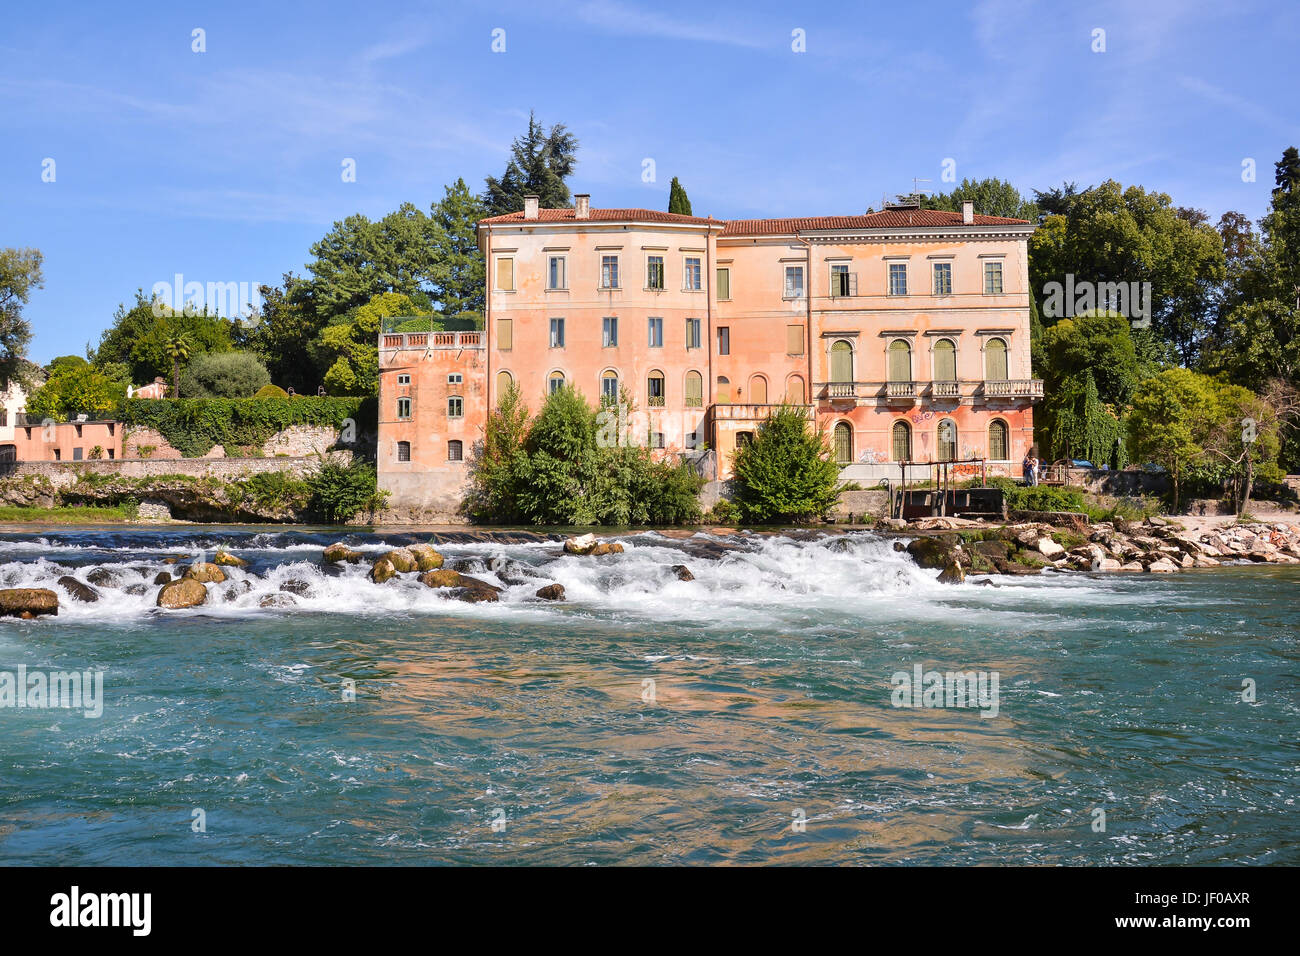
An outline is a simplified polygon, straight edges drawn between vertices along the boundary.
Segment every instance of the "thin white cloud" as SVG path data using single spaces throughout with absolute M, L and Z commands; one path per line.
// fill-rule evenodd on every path
M 590 26 L 608 33 L 627 36 L 647 36 L 756 49 L 775 44 L 765 42 L 760 38 L 741 29 L 733 19 L 726 22 L 716 21 L 710 23 L 695 19 L 685 20 L 674 19 L 661 9 L 645 10 L 620 0 L 581 3 L 576 12 L 580 19 Z

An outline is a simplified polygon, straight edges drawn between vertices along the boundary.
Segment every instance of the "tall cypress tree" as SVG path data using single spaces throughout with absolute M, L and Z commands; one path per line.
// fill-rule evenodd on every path
M 686 192 L 676 176 L 671 179 L 668 212 L 674 214 L 693 215 L 691 204 Z

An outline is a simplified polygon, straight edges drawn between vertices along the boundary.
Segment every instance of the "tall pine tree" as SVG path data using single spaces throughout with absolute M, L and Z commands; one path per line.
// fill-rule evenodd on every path
M 482 198 L 488 217 L 523 210 L 523 196 L 531 194 L 539 195 L 541 208 L 564 208 L 570 206 L 571 198 L 566 181 L 572 174 L 576 163 L 577 138 L 562 124 L 555 124 L 547 132 L 531 112 L 527 132 L 513 141 L 510 159 L 501 177 L 488 176 L 485 180 L 485 191 Z

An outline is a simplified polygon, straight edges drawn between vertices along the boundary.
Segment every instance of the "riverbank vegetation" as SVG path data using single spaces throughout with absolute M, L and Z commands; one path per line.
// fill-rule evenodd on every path
M 631 435 L 626 425 L 628 400 L 618 407 L 594 408 L 570 385 L 549 394 L 535 418 L 530 416 L 516 385 L 511 385 L 489 417 L 483 441 L 478 445 L 471 463 L 470 491 L 462 507 L 465 514 L 476 522 L 579 526 L 675 525 L 692 523 L 700 518 L 699 493 L 704 481 L 687 463 L 656 460 L 647 446 L 649 436 Z
M 837 483 L 839 468 L 823 435 L 809 427 L 806 414 L 799 408 L 782 406 L 760 425 L 753 440 L 739 449 L 734 458 L 735 500 L 742 521 L 755 524 L 799 522 L 822 516 L 834 505 L 838 497 Z

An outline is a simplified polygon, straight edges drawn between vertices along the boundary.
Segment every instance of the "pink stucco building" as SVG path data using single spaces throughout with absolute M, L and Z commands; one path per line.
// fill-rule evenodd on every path
M 488 264 L 486 330 L 471 345 L 456 332 L 440 346 L 411 335 L 383 335 L 380 341 L 380 475 L 396 506 L 452 511 L 465 477 L 465 462 L 498 395 L 513 381 L 534 411 L 550 390 L 569 382 L 594 401 L 632 398 L 627 434 L 669 454 L 688 453 L 720 478 L 729 478 L 732 453 L 781 402 L 802 406 L 834 450 L 846 481 L 897 477 L 909 461 L 921 475 L 929 462 L 979 459 L 992 472 L 1013 473 L 1032 442 L 1032 410 L 1043 389 L 1030 373 L 1027 241 L 1033 227 L 1025 221 L 977 215 L 968 203 L 961 214 L 901 207 L 867 215 L 726 221 L 639 209 L 595 209 L 579 194 L 572 209 L 540 209 L 531 197 L 521 211 L 480 221 L 478 241 Z M 445 382 L 458 373 L 464 407 L 453 417 Z M 446 450 L 450 441 L 460 441 L 459 460 Z M 405 395 L 409 417 L 396 414 Z

